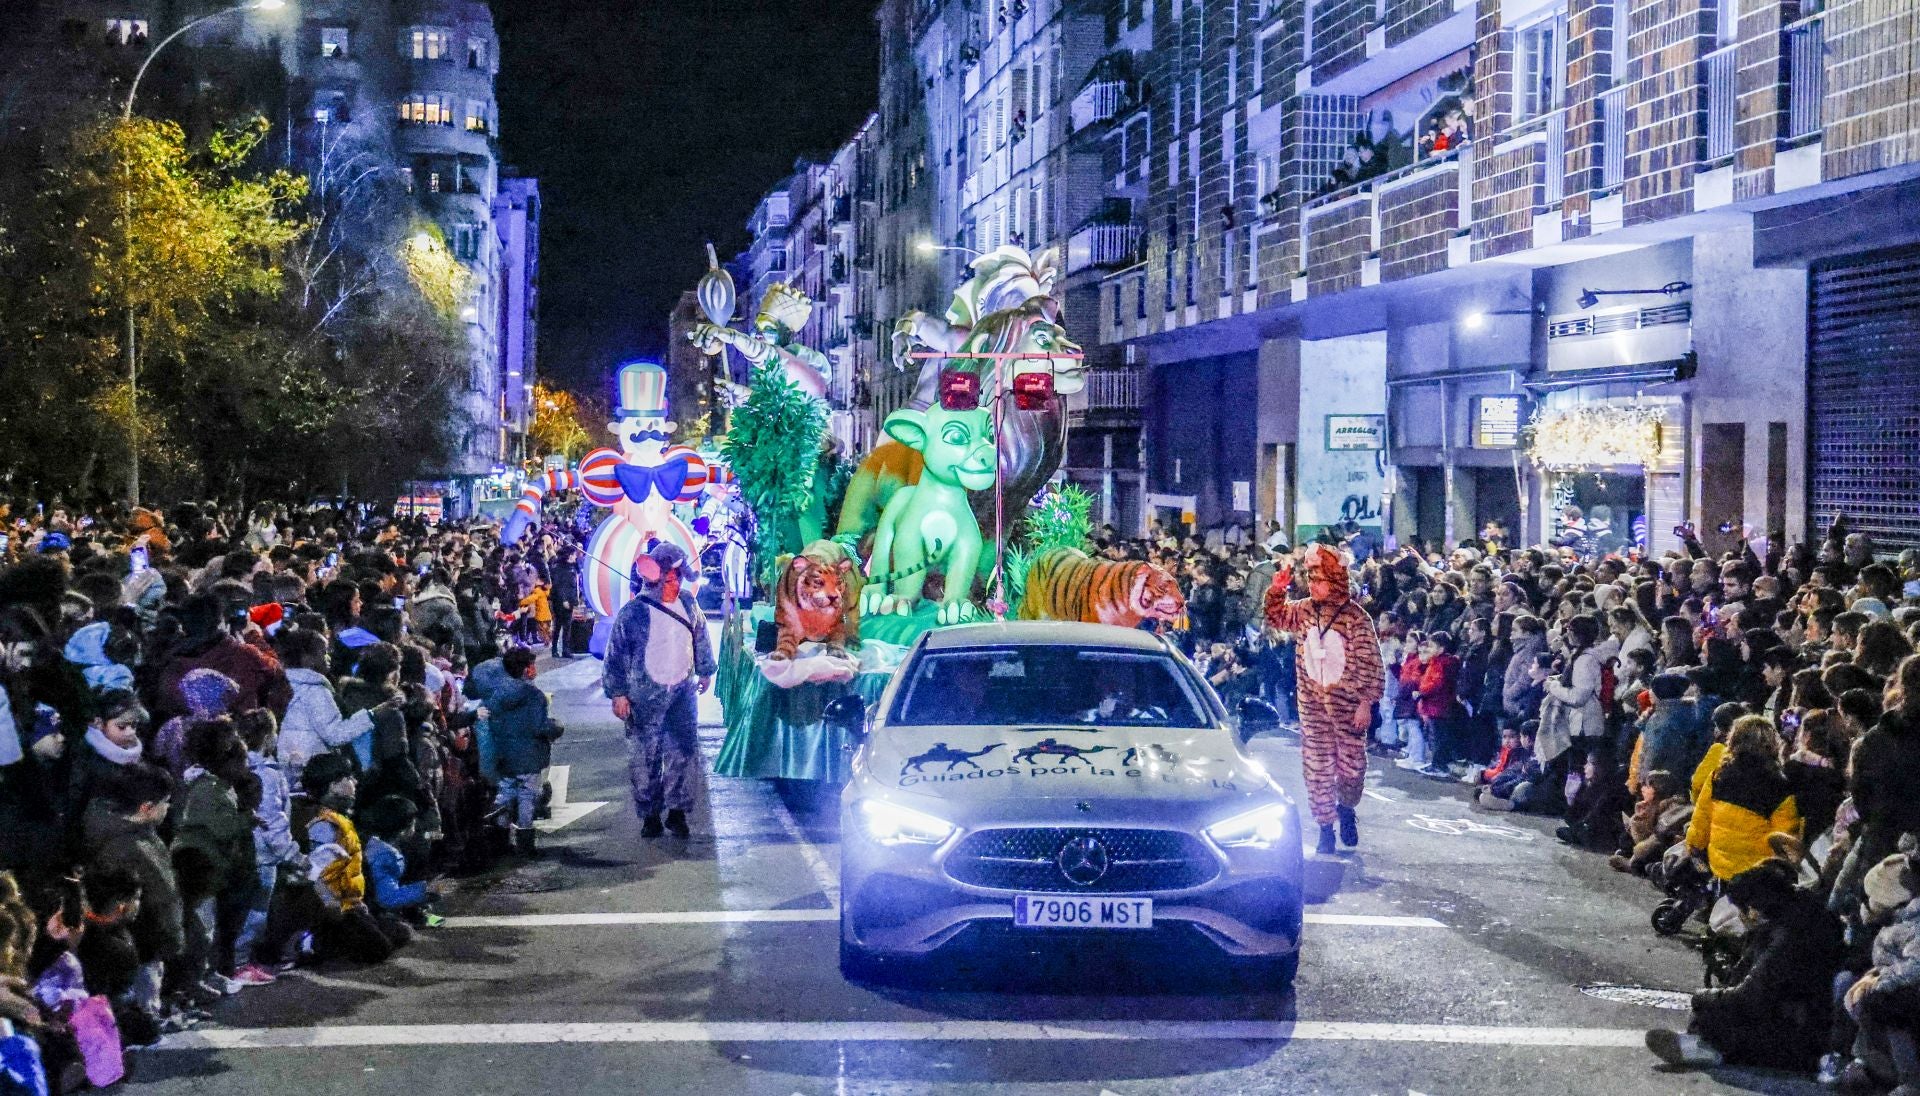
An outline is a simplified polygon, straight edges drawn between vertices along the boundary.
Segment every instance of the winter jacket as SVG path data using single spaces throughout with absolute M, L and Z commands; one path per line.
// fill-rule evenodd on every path
M 1455 690 L 1457 699 L 1478 714 L 1481 692 L 1487 678 L 1492 648 L 1491 640 L 1475 645 L 1471 644 L 1463 646 L 1460 656 L 1460 668 Z
M 1920 774 L 1920 727 L 1910 724 L 1898 711 L 1888 713 L 1853 745 L 1849 790 L 1860 815 L 1858 861 L 1870 866 L 1897 851 L 1899 838 L 1903 833 L 1920 832 L 1920 794 L 1914 793 L 1916 774 Z
M 66 644 L 63 653 L 66 660 L 80 667 L 89 687 L 97 691 L 112 689 L 132 690 L 135 686 L 133 671 L 130 667 L 112 661 L 105 651 L 112 627 L 109 623 L 102 621 L 85 625 L 76 631 Z
M 290 795 L 287 781 L 278 762 L 261 754 L 248 751 L 248 768 L 261 783 L 261 802 L 255 813 L 257 824 L 253 831 L 256 863 L 263 866 L 296 863 L 300 858 L 300 852 L 290 830 Z
M 1531 686 L 1530 671 L 1536 656 L 1547 648 L 1544 634 L 1524 635 L 1516 632 L 1513 641 L 1513 649 L 1504 670 L 1502 702 L 1509 719 L 1519 722 L 1537 718 L 1537 703 L 1522 710 L 1524 698 Z
M 1830 1006 L 1834 975 L 1842 968 L 1845 955 L 1844 926 L 1815 893 L 1799 889 L 1787 909 L 1774 918 L 1760 921 L 1747 938 L 1741 966 L 1745 972 L 1734 985 L 1695 993 L 1695 1008 L 1731 1007 L 1740 1016 L 1771 1012 L 1778 1016 L 1802 1014 L 1818 1018 L 1823 1028 Z
M 68 743 L 71 759 L 68 769 L 66 797 L 63 815 L 70 835 L 77 840 L 81 836 L 82 822 L 87 808 L 101 787 L 127 762 L 105 756 L 84 735 Z
M 1638 767 L 1633 774 L 1636 782 L 1652 772 L 1663 770 L 1677 775 L 1693 771 L 1712 742 L 1711 713 L 1703 712 L 1695 702 L 1682 699 L 1658 699 L 1642 725 Z
M 261 707 L 269 708 L 277 717 L 284 716 L 291 697 L 291 690 L 285 674 L 277 662 L 257 649 L 229 635 L 223 635 L 209 646 L 173 657 L 160 671 L 158 713 L 168 716 L 186 714 L 190 706 L 179 687 L 182 679 L 194 669 L 207 668 L 223 673 L 240 687 L 232 710 L 242 712 Z
M 1686 836 L 1689 847 L 1695 852 L 1705 852 L 1715 878 L 1729 880 L 1773 856 L 1766 838 L 1773 832 L 1784 832 L 1799 838 L 1802 824 L 1798 808 L 1785 777 L 1756 762 L 1731 760 L 1714 773 L 1695 802 L 1695 810 Z
M 1869 996 L 1899 992 L 1911 992 L 1920 985 L 1920 900 L 1912 900 L 1897 911 L 1892 922 L 1881 929 L 1874 939 L 1872 950 L 1873 966 L 1877 974 L 1877 984 Z
M 549 701 L 545 694 L 530 681 L 509 678 L 483 702 L 489 713 L 492 770 L 509 777 L 538 773 L 551 763 L 551 742 L 560 737 L 561 730 L 549 717 Z
M 378 837 L 371 837 L 366 842 L 364 852 L 365 869 L 370 903 L 374 908 L 386 912 L 398 912 L 422 905 L 429 899 L 426 882 L 403 883 L 406 866 L 404 857 L 397 848 Z
M 96 800 L 88 806 L 82 822 L 89 867 L 97 871 L 111 869 L 125 872 L 137 879 L 141 886 L 141 906 L 132 930 L 143 960 L 175 961 L 184 954 L 185 943 L 182 905 L 167 848 L 150 824 L 137 823 L 113 810 L 104 800 Z
M 302 831 L 309 864 L 308 877 L 316 885 L 315 890 L 329 908 L 343 912 L 364 905 L 366 892 L 365 866 L 363 848 L 353 822 L 329 807 L 309 805 L 314 812 Z
M 339 684 L 342 710 L 357 713 L 365 711 L 372 716 L 373 729 L 369 736 L 354 741 L 354 749 L 363 773 L 359 790 L 359 802 L 364 805 L 389 794 L 399 795 L 416 804 L 423 813 L 432 807 L 431 799 L 424 794 L 424 783 L 415 763 L 414 730 L 407 712 L 401 708 L 379 708 L 389 700 L 404 697 L 397 689 L 349 677 Z
M 253 835 L 254 819 L 240 808 L 236 792 L 226 781 L 210 772 L 195 767 L 188 770 L 184 803 L 175 823 L 173 849 L 192 849 L 204 855 L 212 867 L 214 886 L 222 891 L 230 887 L 244 888 L 256 872 Z
M 1462 663 L 1457 657 L 1443 652 L 1427 662 L 1419 680 L 1418 688 L 1419 694 L 1416 707 L 1419 718 L 1430 721 L 1447 718 L 1457 712 L 1458 702 L 1457 688 Z
M 323 673 L 297 667 L 286 672 L 293 695 L 280 729 L 277 756 L 286 781 L 296 787 L 306 763 L 320 754 L 355 743 L 374 728 L 371 711 L 362 710 L 349 717 L 343 717 L 332 685 Z
M 451 630 L 454 635 L 458 636 L 461 621 L 457 600 L 452 592 L 443 586 L 431 585 L 417 594 L 409 601 L 407 609 L 411 630 L 415 635 L 426 636 L 436 629 Z
M 1427 667 L 1427 662 L 1419 657 L 1417 650 L 1409 649 L 1399 667 L 1398 676 L 1399 689 L 1394 702 L 1394 718 L 1399 719 L 1419 719 L 1418 705 L 1415 697 Z
M 1810 840 L 1832 828 L 1840 804 L 1846 794 L 1846 778 L 1844 773 L 1832 763 L 1806 754 L 1797 753 L 1784 763 L 1783 770 L 1803 818 L 1805 833 Z
M 355 625 L 339 629 L 335 634 L 330 645 L 329 664 L 332 676 L 337 680 L 346 678 L 357 672 L 360 651 L 380 641 L 376 635 L 364 628 Z

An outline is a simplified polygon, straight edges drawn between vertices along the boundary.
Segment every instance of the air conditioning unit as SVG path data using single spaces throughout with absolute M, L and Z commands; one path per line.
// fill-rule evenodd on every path
M 1644 307 L 1618 307 L 1549 317 L 1547 363 L 1550 372 L 1591 370 L 1662 364 L 1682 360 L 1691 350 L 1691 304 L 1687 301 Z

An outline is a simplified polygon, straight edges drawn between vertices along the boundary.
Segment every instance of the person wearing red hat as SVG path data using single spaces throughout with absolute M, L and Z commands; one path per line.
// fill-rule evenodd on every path
M 1290 565 L 1277 572 L 1266 595 L 1265 614 L 1269 627 L 1297 637 L 1299 717 L 1303 739 L 1303 763 L 1310 810 L 1320 829 L 1318 855 L 1334 854 L 1336 820 L 1341 842 L 1350 848 L 1358 844 L 1356 809 L 1362 796 L 1366 767 L 1366 744 L 1374 707 L 1385 687 L 1378 635 L 1367 612 L 1351 595 L 1349 570 L 1338 549 L 1319 543 L 1308 546 L 1304 559 L 1310 597 L 1289 600 L 1294 570 Z

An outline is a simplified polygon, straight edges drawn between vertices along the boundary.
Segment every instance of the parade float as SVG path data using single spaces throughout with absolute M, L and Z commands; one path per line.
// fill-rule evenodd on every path
M 730 328 L 717 306 L 688 336 L 707 353 L 739 352 L 753 367 L 750 391 L 731 416 L 725 446 L 738 496 L 752 511 L 756 583 L 773 601 L 726 615 L 717 685 L 728 731 L 714 766 L 720 775 L 841 782 L 847 778 L 851 744 L 823 719 L 828 704 L 850 693 L 875 702 L 914 640 L 929 629 L 1009 617 L 1071 619 L 1137 625 L 1144 620 L 1171 620 L 1185 609 L 1171 576 L 1147 564 L 1097 561 L 1086 556 L 1089 498 L 1075 489 L 1049 486 L 1064 457 L 1068 418 L 1061 398 L 1083 387 L 1081 354 L 1064 331 L 1052 257 L 1006 246 L 977 257 L 943 317 L 910 313 L 894 329 L 894 361 L 917 372 L 913 398 L 880 425 L 885 437 L 842 484 L 825 430 L 826 358 L 798 341 L 813 304 L 790 285 L 770 288 L 749 331 Z M 711 295 L 710 272 L 699 293 L 703 307 Z

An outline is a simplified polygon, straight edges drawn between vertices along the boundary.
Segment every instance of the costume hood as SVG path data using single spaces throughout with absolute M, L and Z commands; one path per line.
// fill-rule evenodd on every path
M 1337 550 L 1324 544 L 1314 543 L 1307 548 L 1304 564 L 1309 580 L 1321 580 L 1332 584 L 1336 589 L 1335 602 L 1351 599 L 1350 575 L 1346 563 Z

